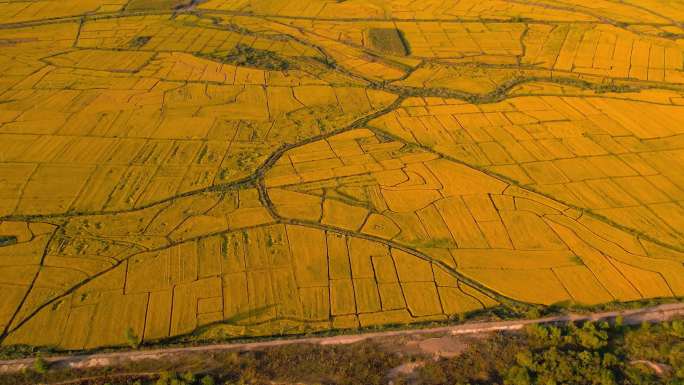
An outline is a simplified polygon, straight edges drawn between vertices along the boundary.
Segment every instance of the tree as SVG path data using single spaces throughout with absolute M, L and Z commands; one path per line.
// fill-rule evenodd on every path
M 684 338 L 684 321 L 682 320 L 674 320 L 676 321 L 672 321 L 670 329 L 671 329 L 671 333 L 672 335 L 680 338 Z
M 531 385 L 532 383 L 529 373 L 527 369 L 519 366 L 513 366 L 507 371 L 505 378 L 505 385 Z
M 215 381 L 213 377 L 209 375 L 207 375 L 203 377 L 201 381 L 201 385 L 215 385 Z
M 189 384 L 191 384 L 195 383 L 196 379 L 196 375 L 192 372 L 188 371 L 181 376 L 181 379 L 185 382 Z
M 577 340 L 580 345 L 585 348 L 595 350 L 600 349 L 604 347 L 608 344 L 608 333 L 604 330 L 600 330 L 596 328 L 595 323 L 587 322 L 581 328 L 576 331 Z
M 156 385 L 168 385 L 170 384 L 172 379 L 176 378 L 176 374 L 175 373 L 165 372 L 161 372 L 158 379 L 156 383 Z

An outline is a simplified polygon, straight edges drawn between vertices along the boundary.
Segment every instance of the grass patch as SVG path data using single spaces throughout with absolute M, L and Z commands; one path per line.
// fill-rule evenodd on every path
M 0 235 L 0 247 L 4 246 L 8 246 L 17 243 L 17 238 L 14 236 L 4 236 Z
M 410 55 L 410 47 L 402 31 L 395 28 L 371 28 L 368 32 L 368 37 L 369 43 L 372 48 L 385 53 L 397 56 L 406 56 Z
M 680 39 L 684 37 L 684 34 L 675 33 L 666 31 L 658 33 L 658 36 L 662 38 L 674 40 Z
M 243 44 L 237 44 L 232 50 L 225 54 L 218 54 L 202 55 L 209 59 L 239 66 L 249 67 L 266 70 L 284 71 L 291 68 L 291 64 L 286 60 L 282 58 L 274 52 L 266 50 L 257 49 Z
M 138 36 L 134 38 L 128 43 L 130 49 L 131 48 L 140 48 L 147 44 L 151 39 L 153 37 L 149 36 Z

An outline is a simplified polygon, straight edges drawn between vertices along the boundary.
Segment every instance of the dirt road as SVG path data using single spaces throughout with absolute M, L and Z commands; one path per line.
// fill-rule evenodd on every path
M 639 309 L 591 313 L 587 314 L 573 314 L 528 320 L 499 321 L 491 322 L 475 322 L 458 325 L 432 328 L 390 331 L 325 337 L 296 338 L 247 343 L 229 343 L 177 348 L 131 351 L 82 355 L 74 355 L 56 356 L 45 359 L 52 365 L 74 368 L 88 368 L 118 365 L 141 360 L 159 360 L 192 352 L 202 352 L 234 350 L 238 351 L 255 350 L 271 347 L 295 344 L 318 344 L 323 345 L 348 344 L 370 339 L 427 334 L 460 335 L 486 333 L 498 331 L 522 329 L 525 325 L 537 323 L 543 324 L 573 321 L 593 321 L 610 320 L 622 315 L 624 324 L 631 325 L 639 324 L 643 322 L 659 322 L 668 320 L 677 315 L 684 315 L 684 303 L 674 303 Z M 31 366 L 34 360 L 29 358 L 13 360 L 0 361 L 0 373 L 8 373 L 20 371 Z

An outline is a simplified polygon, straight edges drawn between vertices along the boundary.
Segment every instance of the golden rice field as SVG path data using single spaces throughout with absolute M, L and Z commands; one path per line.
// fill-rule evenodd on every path
M 142 342 L 154 343 L 185 336 L 207 339 L 271 336 L 461 319 L 496 308 L 520 309 L 563 303 L 590 305 L 684 296 L 684 24 L 684 4 L 665 0 L 421 0 L 206 0 L 0 0 L 0 342 L 78 350 L 125 344 L 128 329 Z

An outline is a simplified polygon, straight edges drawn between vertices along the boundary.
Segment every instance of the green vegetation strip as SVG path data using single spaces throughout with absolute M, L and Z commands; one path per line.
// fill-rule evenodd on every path
M 41 383 L 120 385 L 184 385 L 302 383 L 307 384 L 388 384 L 439 385 L 444 384 L 469 385 L 530 385 L 534 384 L 599 385 L 680 385 L 684 384 L 684 320 L 678 319 L 663 323 L 626 326 L 618 316 L 612 323 L 601 322 L 570 323 L 559 325 L 529 325 L 521 331 L 491 334 L 485 337 L 468 340 L 463 351 L 456 356 L 438 358 L 400 348 L 402 342 L 369 341 L 348 345 L 314 345 L 302 344 L 272 347 L 257 351 L 194 353 L 182 357 L 162 360 L 135 360 L 122 367 L 110 368 L 70 369 L 50 368 L 48 363 L 39 358 L 30 370 L 0 377 L 0 384 L 17 385 Z M 394 369 L 403 365 L 415 367 L 413 372 L 403 374 Z

